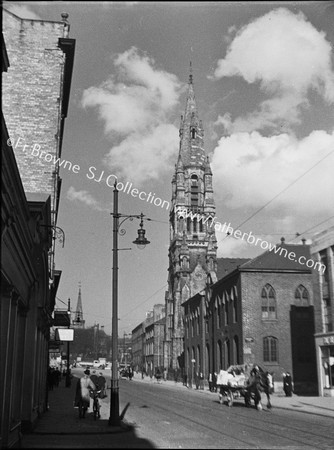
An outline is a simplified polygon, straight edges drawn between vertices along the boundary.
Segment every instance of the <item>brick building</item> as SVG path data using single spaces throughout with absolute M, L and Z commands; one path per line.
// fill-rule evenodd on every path
M 56 235 L 56 225 L 60 191 L 60 181 L 57 163 L 53 164 L 48 160 L 53 156 L 60 157 L 61 153 L 64 122 L 67 113 L 74 52 L 74 40 L 68 38 L 69 27 L 65 16 L 58 22 L 23 19 L 3 9 L 2 67 L 5 72 L 2 77 L 2 132 L 1 149 L 3 162 L 2 169 L 3 184 L 1 210 L 2 243 L 1 248 L 1 400 L 1 447 L 19 446 L 21 432 L 33 428 L 38 418 L 47 408 L 47 370 L 49 355 L 50 328 L 57 290 L 61 272 L 54 268 L 54 250 Z M 32 155 L 35 143 L 50 156 L 44 159 Z
M 310 246 L 285 244 L 283 239 L 279 247 L 283 250 L 281 254 L 268 251 L 253 259 L 243 263 L 213 284 L 208 283 L 204 290 L 188 300 L 182 305 L 185 312 L 185 355 L 186 371 L 189 378 L 196 371 L 202 371 L 207 379 L 209 373 L 225 369 L 234 364 L 258 364 L 273 374 L 276 381 L 281 382 L 283 372 L 289 371 L 293 377 L 296 392 L 303 391 L 315 392 L 317 381 L 315 366 L 314 327 L 314 306 L 312 276 L 312 269 L 284 256 L 294 252 L 297 260 L 301 258 L 304 263 L 310 259 Z
M 49 195 L 51 200 L 51 224 L 54 228 L 57 223 L 57 217 L 60 198 L 61 180 L 59 173 L 60 169 L 60 164 L 63 159 L 62 148 L 65 120 L 67 116 L 72 75 L 75 46 L 75 40 L 68 37 L 70 27 L 67 21 L 67 14 L 62 14 L 62 21 L 52 21 L 23 19 L 3 9 L 3 30 L 10 63 L 10 69 L 3 80 L 3 109 L 9 134 L 11 138 L 25 193 L 41 193 Z M 56 229 L 54 229 L 54 237 L 49 255 L 50 261 L 50 278 L 53 283 L 55 274 L 54 259 Z
M 311 251 L 313 260 L 320 262 L 326 267 L 326 271 L 314 271 L 315 322 L 315 341 L 317 360 L 318 384 L 319 396 L 330 396 L 334 397 L 334 303 L 334 227 L 331 228 L 315 235 L 312 240 Z

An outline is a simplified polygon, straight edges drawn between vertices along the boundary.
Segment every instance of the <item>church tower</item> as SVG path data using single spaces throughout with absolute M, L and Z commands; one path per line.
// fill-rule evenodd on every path
M 83 318 L 83 312 L 81 294 L 81 283 L 79 283 L 79 289 L 77 305 L 75 313 L 74 321 L 73 319 L 72 323 L 73 327 L 78 328 L 85 328 L 85 321 Z
M 176 370 L 179 366 L 179 358 L 182 357 L 184 332 L 182 303 L 197 293 L 204 289 L 209 273 L 212 281 L 216 281 L 217 259 L 216 261 L 217 242 L 212 221 L 215 216 L 215 206 L 213 197 L 212 174 L 209 160 L 204 148 L 204 131 L 202 122 L 199 118 L 195 97 L 192 70 L 190 64 L 190 71 L 185 112 L 181 119 L 179 132 L 180 140 L 179 153 L 174 175 L 172 181 L 172 206 L 170 214 L 170 232 L 168 290 L 165 297 L 166 309 L 166 322 L 164 346 L 164 366 Z

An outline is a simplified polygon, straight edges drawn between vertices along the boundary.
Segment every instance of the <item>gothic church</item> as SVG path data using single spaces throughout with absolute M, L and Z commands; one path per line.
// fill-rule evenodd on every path
M 164 345 L 164 367 L 171 369 L 177 369 L 184 349 L 183 342 L 184 332 L 182 303 L 197 293 L 203 290 L 209 277 L 211 283 L 217 281 L 216 273 L 217 269 L 217 241 L 212 220 L 215 216 L 215 207 L 213 195 L 212 176 L 209 160 L 204 148 L 204 131 L 202 122 L 199 118 L 194 91 L 193 77 L 190 69 L 185 113 L 182 117 L 179 132 L 180 142 L 178 159 L 172 181 L 172 206 L 170 214 L 170 232 L 168 290 L 165 297 L 166 313 L 166 321 Z

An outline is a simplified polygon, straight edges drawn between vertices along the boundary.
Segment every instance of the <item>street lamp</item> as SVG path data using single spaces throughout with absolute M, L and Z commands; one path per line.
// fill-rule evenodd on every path
M 141 220 L 137 239 L 132 243 L 136 244 L 142 250 L 146 245 L 150 243 L 145 236 L 145 231 L 143 228 L 143 220 L 144 216 L 142 213 L 139 215 L 123 215 L 118 212 L 118 193 L 117 184 L 116 180 L 114 184 L 113 197 L 114 202 L 112 215 L 113 217 L 113 250 L 112 287 L 112 363 L 111 386 L 110 409 L 109 425 L 119 425 L 122 418 L 119 414 L 119 387 L 118 364 L 118 250 L 131 250 L 130 248 L 124 249 L 118 249 L 118 234 L 123 235 L 127 232 L 123 229 L 119 227 L 128 219 L 140 218 Z M 120 223 L 119 221 L 120 217 L 124 219 Z M 147 218 L 146 220 L 151 220 Z

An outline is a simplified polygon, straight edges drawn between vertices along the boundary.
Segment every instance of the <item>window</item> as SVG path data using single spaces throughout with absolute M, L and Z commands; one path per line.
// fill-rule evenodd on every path
M 196 128 L 192 127 L 194 128 L 191 128 L 191 138 L 194 139 L 196 138 Z
M 193 174 L 191 177 L 191 206 L 198 206 L 198 199 L 199 187 L 198 178 L 196 174 Z
M 266 284 L 262 290 L 261 296 L 262 300 L 262 318 L 263 320 L 267 320 L 276 319 L 276 299 L 275 292 L 274 290 L 270 284 Z
M 295 306 L 301 307 L 305 307 L 309 306 L 309 295 L 307 290 L 303 285 L 299 285 L 296 290 L 295 293 Z
M 225 302 L 225 312 L 224 317 L 225 321 L 225 325 L 228 325 L 229 323 L 229 313 L 228 315 L 229 311 L 228 304 L 227 296 L 226 295 Z
M 275 337 L 269 336 L 270 337 L 265 337 L 263 340 L 263 361 L 266 362 L 278 362 L 278 341 Z

